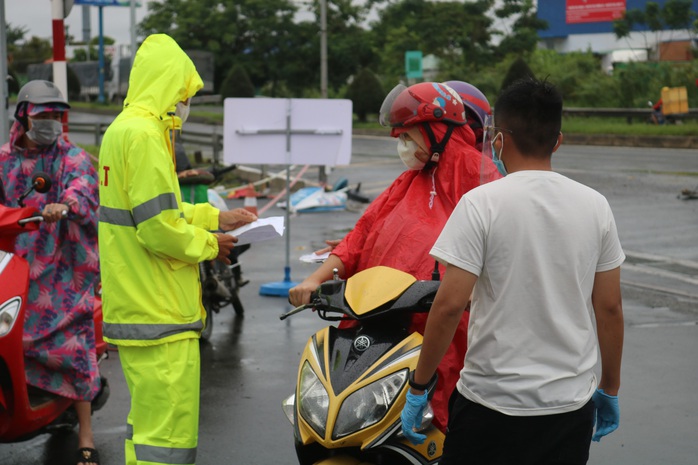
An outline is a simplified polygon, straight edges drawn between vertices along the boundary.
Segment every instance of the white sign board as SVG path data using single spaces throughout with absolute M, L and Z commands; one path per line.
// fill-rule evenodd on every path
M 229 164 L 239 164 L 244 163 L 289 165 L 293 164 L 334 166 L 350 164 L 351 154 L 352 116 L 352 104 L 351 100 L 333 99 L 288 99 L 266 98 L 226 98 L 224 102 L 224 163 Z

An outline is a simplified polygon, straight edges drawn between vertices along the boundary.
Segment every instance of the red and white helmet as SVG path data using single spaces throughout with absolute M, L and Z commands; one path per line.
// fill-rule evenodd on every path
M 385 99 L 380 110 L 379 121 L 383 126 L 398 128 L 415 125 L 420 123 L 439 122 L 460 126 L 466 123 L 465 107 L 461 98 L 457 92 L 446 84 L 431 82 L 423 82 L 407 87 L 401 84 L 396 86 Z
M 479 121 L 480 127 L 484 127 L 485 121 L 487 116 L 492 114 L 491 108 L 487 98 L 480 90 L 471 84 L 463 81 L 448 81 L 444 83 L 455 90 L 460 96 L 466 108 L 467 109 L 472 111 Z

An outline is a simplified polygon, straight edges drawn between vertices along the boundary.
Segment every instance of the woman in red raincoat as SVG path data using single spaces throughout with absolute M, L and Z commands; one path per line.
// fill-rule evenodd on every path
M 381 109 L 381 124 L 391 126 L 391 136 L 398 138 L 398 153 L 408 169 L 399 176 L 382 194 L 371 203 L 354 228 L 332 251 L 331 255 L 317 270 L 301 283 L 289 291 L 289 300 L 294 306 L 309 303 L 311 293 L 323 282 L 332 279 L 334 267 L 338 269 L 340 277 L 347 278 L 362 270 L 379 265 L 391 267 L 409 273 L 419 280 L 430 280 L 436 262 L 429 255 L 430 250 L 457 203 L 464 194 L 484 181 L 494 180 L 500 177 L 495 166 L 490 162 L 483 168 L 481 152 L 475 149 L 475 136 L 471 128 L 466 125 L 465 107 L 459 94 L 447 85 L 426 81 L 406 88 L 400 84 L 387 96 Z M 448 400 L 457 382 L 467 346 L 468 313 L 465 312 L 452 343 L 438 370 L 438 383 L 433 396 L 434 424 L 445 433 L 448 415 Z M 416 313 L 412 316 L 411 329 L 423 335 L 427 314 Z M 445 270 L 439 265 L 441 275 Z

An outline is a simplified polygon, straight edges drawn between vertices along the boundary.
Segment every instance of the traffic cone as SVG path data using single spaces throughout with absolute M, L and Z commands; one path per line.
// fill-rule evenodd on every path
M 255 215 L 258 215 L 257 200 L 257 199 L 256 195 L 249 195 L 244 198 L 244 202 L 243 207 L 244 209 L 249 211 Z

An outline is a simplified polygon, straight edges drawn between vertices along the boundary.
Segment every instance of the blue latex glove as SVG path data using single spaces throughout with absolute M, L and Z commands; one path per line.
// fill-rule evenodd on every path
M 426 390 L 423 395 L 415 395 L 408 389 L 406 396 L 406 402 L 401 414 L 402 426 L 402 431 L 405 437 L 411 442 L 416 445 L 421 444 L 425 441 L 426 435 L 417 433 L 412 429 L 420 426 L 422 420 L 423 412 L 427 404 L 427 394 Z
M 596 426 L 596 431 L 592 438 L 593 441 L 599 442 L 603 436 L 607 435 L 614 431 L 618 428 L 620 419 L 619 402 L 617 396 L 612 396 L 607 394 L 601 389 L 597 389 L 592 398 L 595 408 L 595 414 L 594 418 Z

